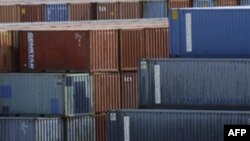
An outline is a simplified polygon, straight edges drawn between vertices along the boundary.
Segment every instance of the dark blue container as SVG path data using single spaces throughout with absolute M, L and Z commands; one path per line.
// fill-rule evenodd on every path
M 213 7 L 215 8 L 195 8 L 175 9 L 170 11 L 169 24 L 170 22 L 170 51 L 171 57 L 203 57 L 236 58 L 250 57 L 250 39 L 249 41 L 250 33 L 250 17 L 249 15 L 250 11 L 250 7 L 234 7 L 236 8 L 228 7 L 219 8 Z
M 68 8 L 67 4 L 49 4 L 47 5 L 46 6 L 45 15 L 45 19 L 47 22 L 54 21 L 68 21 Z
M 167 17 L 167 3 L 164 1 L 146 1 L 144 2 L 143 3 L 143 18 L 154 18 Z
M 250 124 L 250 111 L 212 111 L 190 110 L 122 110 L 120 111 L 113 111 L 109 112 L 108 117 L 108 141 L 224 141 L 224 125 L 246 125 Z
M 241 0 L 240 3 L 242 5 L 250 5 L 250 0 Z
M 194 0 L 193 3 L 193 7 L 214 7 L 215 3 L 214 5 L 214 0 Z

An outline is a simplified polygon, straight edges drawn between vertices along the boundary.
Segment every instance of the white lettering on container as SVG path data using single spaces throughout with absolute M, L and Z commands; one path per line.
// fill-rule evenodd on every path
M 34 67 L 34 36 L 32 32 L 28 32 L 28 36 L 27 34 L 28 40 L 28 68 L 33 69 L 34 69 L 35 65 Z
M 192 52 L 192 17 L 191 13 L 186 13 L 185 17 L 186 19 L 186 51 L 188 52 Z
M 154 76 L 155 90 L 155 102 L 156 104 L 160 104 L 161 102 L 161 91 L 160 76 L 160 65 L 155 65 L 154 68 Z
M 124 116 L 124 141 L 130 141 L 130 120 L 128 116 Z

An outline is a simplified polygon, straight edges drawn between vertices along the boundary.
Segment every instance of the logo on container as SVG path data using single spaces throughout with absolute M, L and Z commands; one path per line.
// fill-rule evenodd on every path
M 33 69 L 34 69 L 34 36 L 32 32 L 28 32 L 28 68 Z

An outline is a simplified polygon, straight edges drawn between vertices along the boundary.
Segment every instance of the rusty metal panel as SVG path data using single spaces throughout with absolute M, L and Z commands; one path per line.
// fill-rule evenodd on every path
M 120 3 L 119 6 L 119 10 L 120 14 L 119 18 L 122 19 L 131 19 L 142 18 L 142 4 L 139 2 L 123 2 L 125 3 Z
M 137 73 L 136 71 L 132 71 L 130 72 L 121 72 L 121 90 L 122 88 L 121 97 L 121 101 L 122 105 L 121 108 L 124 109 L 134 109 L 138 108 L 138 104 L 137 89 Z
M 3 5 L 5 6 L 0 6 L 0 23 L 7 23 L 16 22 L 20 22 L 20 7 L 16 5 Z
M 191 5 L 190 0 L 169 0 L 168 3 L 168 7 L 171 8 L 177 8 L 190 7 Z
M 99 19 L 119 19 L 119 4 L 117 3 L 97 3 L 96 8 L 96 15 L 97 13 L 96 18 Z
M 238 0 L 216 0 L 215 3 L 216 6 L 233 6 L 238 5 Z
M 145 46 L 144 29 L 130 29 L 126 30 L 120 30 L 120 57 L 121 70 L 136 70 L 137 68 L 137 61 L 145 56 L 145 51 L 146 53 Z
M 103 71 L 118 71 L 118 31 L 116 30 L 97 30 L 95 31 L 91 31 L 90 38 L 90 49 L 91 55 L 90 53 L 91 59 L 91 70 L 92 72 Z
M 75 4 L 69 4 L 69 20 L 72 21 L 90 20 L 92 15 L 92 7 L 91 3 L 79 3 Z
M 106 114 L 102 114 L 98 115 L 95 115 L 95 121 L 96 125 L 95 123 L 96 126 L 95 130 L 96 136 L 96 141 L 107 141 L 107 128 L 108 130 L 107 123 Z
M 21 5 L 20 8 L 20 16 L 21 22 L 39 22 L 44 21 L 44 5 Z
M 165 58 L 169 56 L 168 41 L 168 29 L 166 28 L 152 28 L 150 29 L 145 29 L 145 38 L 146 44 L 145 42 L 146 50 L 146 56 L 143 58 Z
M 120 74 L 118 73 L 96 73 L 92 75 L 92 81 L 94 104 L 94 110 L 96 113 L 107 112 L 108 110 L 115 109 L 120 109 L 121 102 L 120 101 Z

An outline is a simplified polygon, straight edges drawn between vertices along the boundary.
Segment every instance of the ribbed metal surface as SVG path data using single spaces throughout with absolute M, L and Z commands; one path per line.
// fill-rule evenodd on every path
M 245 125 L 249 124 L 250 116 L 250 111 L 207 111 L 185 110 L 123 110 L 121 111 L 111 111 L 109 114 L 108 124 L 109 126 L 109 134 L 108 141 L 223 141 L 224 137 L 224 125 Z
M 200 59 L 168 59 L 162 60 L 153 59 L 149 60 L 143 60 L 140 62 L 139 80 L 139 84 L 140 106 L 153 107 L 163 106 L 166 107 L 189 107 L 212 108 L 216 107 L 219 108 L 229 108 L 250 109 L 250 95 L 249 97 L 250 89 L 249 85 L 250 79 L 250 75 L 249 71 L 250 67 L 250 60 L 226 60 L 206 59 L 208 60 Z
M 69 4 L 69 20 L 74 21 L 89 20 L 92 18 L 92 5 L 89 3 L 84 3 L 80 4 Z
M 216 0 L 215 3 L 216 6 L 234 6 L 238 5 L 238 0 Z
M 126 2 L 122 3 L 119 3 L 119 19 L 134 19 L 141 18 L 142 16 L 142 4 L 139 2 Z
M 193 3 L 193 7 L 213 7 L 214 5 L 214 0 L 194 0 Z
M 241 0 L 240 3 L 242 5 L 250 5 L 250 1 L 248 0 Z
M 13 56 L 12 51 L 13 46 L 12 39 L 12 33 L 10 32 L 0 32 L 0 72 L 9 71 L 13 70 L 12 69 L 12 54 Z
M 44 5 L 21 5 L 20 8 L 20 21 L 23 22 L 39 22 L 44 21 Z
M 107 114 L 105 113 L 106 114 L 95 115 L 96 131 L 95 129 L 96 135 L 96 141 L 107 141 L 107 132 L 108 134 L 107 128 L 108 130 L 107 125 L 107 117 L 106 119 Z
M 64 141 L 63 134 L 63 121 L 59 118 L 39 118 L 35 117 L 29 118 L 15 117 L 1 117 L 0 120 L 0 140 L 3 141 Z
M 171 53 L 172 57 L 214 57 L 229 58 L 250 57 L 250 47 L 249 49 L 250 40 L 246 37 L 250 36 L 249 28 L 250 22 L 249 12 L 250 10 L 248 7 L 237 7 L 233 8 L 231 7 L 229 8 L 201 8 L 191 9 L 172 10 L 170 16 L 169 20 L 170 24 L 170 43 Z
M 167 17 L 167 3 L 164 1 L 146 1 L 144 2 L 143 3 L 143 18 L 152 18 Z
M 91 112 L 92 106 L 92 98 L 90 94 L 90 82 L 88 74 L 53 74 L 39 73 L 33 74 L 25 73 L 2 73 L 0 76 L 0 100 L 1 114 L 58 114 L 62 115 L 65 114 L 67 115 L 72 114 L 87 113 Z
M 20 7 L 16 5 L 11 5 L 7 6 L 0 6 L 0 23 L 7 23 L 16 22 L 20 22 Z
M 45 5 L 45 21 L 49 22 L 52 21 L 68 21 L 68 5 L 66 4 L 49 4 Z
M 168 0 L 168 8 L 177 8 L 190 7 L 191 6 L 190 1 L 191 0 Z
M 97 3 L 96 6 L 96 19 L 100 20 L 101 19 L 119 19 L 119 4 L 117 3 Z
M 67 141 L 96 141 L 95 128 L 96 120 L 95 122 L 95 117 L 88 115 L 77 115 L 79 116 L 67 117 L 66 120 L 66 127 L 65 132 L 67 137 Z

